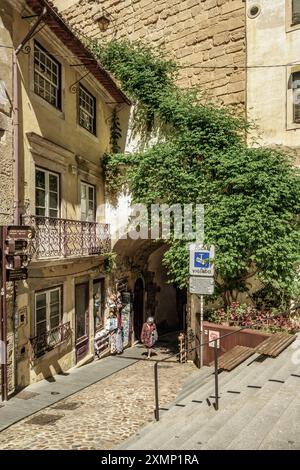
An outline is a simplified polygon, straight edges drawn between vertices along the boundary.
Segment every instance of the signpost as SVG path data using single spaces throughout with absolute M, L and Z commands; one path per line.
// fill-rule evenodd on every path
M 214 262 L 215 250 L 213 245 L 206 247 L 195 243 L 190 245 L 190 250 L 189 273 L 190 273 L 189 290 L 191 294 L 197 294 L 200 298 L 200 341 L 201 345 L 200 350 L 200 367 L 203 367 L 203 347 L 202 345 L 204 340 L 203 329 L 204 295 L 212 295 L 214 292 Z

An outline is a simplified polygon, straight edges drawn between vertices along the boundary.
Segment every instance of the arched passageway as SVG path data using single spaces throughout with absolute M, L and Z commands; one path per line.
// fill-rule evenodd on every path
M 131 238 L 118 240 L 114 246 L 114 250 L 118 255 L 117 260 L 119 276 L 126 280 L 129 287 L 133 295 L 133 327 L 135 340 L 139 340 L 142 326 L 143 323 L 148 316 L 153 316 L 157 325 L 159 334 L 160 335 L 174 331 L 185 331 L 186 301 L 186 292 L 179 289 L 168 282 L 167 270 L 162 262 L 164 254 L 168 247 L 165 243 L 148 240 L 133 240 Z

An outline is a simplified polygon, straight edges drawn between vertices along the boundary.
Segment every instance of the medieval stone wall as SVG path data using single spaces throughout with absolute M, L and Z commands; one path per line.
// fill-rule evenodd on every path
M 245 4 L 243 0 L 104 0 L 98 4 L 93 0 L 74 0 L 70 7 L 70 1 L 56 0 L 57 4 L 65 17 L 71 25 L 79 27 L 88 36 L 101 38 L 105 40 L 112 38 L 127 38 L 131 40 L 139 39 L 148 44 L 152 42 L 155 47 L 160 47 L 176 60 L 180 67 L 178 82 L 183 87 L 199 86 L 220 104 L 229 105 L 243 105 L 245 101 Z M 100 32 L 98 24 L 94 19 L 95 14 L 101 12 L 103 6 L 111 17 L 111 23 L 106 33 Z

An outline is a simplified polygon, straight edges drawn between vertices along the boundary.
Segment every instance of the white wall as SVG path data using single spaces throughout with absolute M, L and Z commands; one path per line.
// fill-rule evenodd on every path
M 247 15 L 246 23 L 247 27 L 247 106 L 248 118 L 255 121 L 258 127 L 252 132 L 252 136 L 260 135 L 259 143 L 265 145 L 280 145 L 300 148 L 300 124 L 293 124 L 291 115 L 292 109 L 292 95 L 288 88 L 288 80 L 292 71 L 296 71 L 295 64 L 299 64 L 300 71 L 300 24 L 293 28 L 291 27 L 290 6 L 290 0 L 247 0 L 246 14 L 252 5 L 257 5 L 261 7 L 261 12 L 257 17 L 252 19 Z

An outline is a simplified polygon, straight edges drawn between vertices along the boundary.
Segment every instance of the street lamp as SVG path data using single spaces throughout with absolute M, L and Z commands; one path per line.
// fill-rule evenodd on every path
M 110 22 L 109 16 L 106 12 L 102 12 L 99 14 L 94 16 L 94 19 L 98 24 L 100 31 L 103 32 L 107 31 L 111 21 Z

